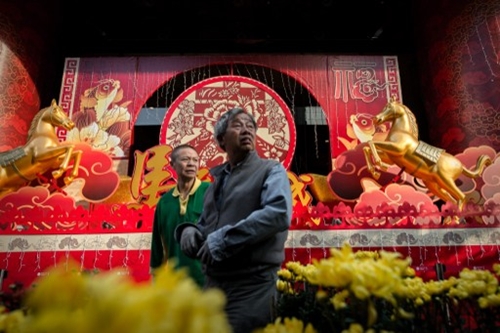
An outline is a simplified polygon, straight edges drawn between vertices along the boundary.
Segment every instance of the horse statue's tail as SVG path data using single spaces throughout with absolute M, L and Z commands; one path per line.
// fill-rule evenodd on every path
M 470 178 L 475 178 L 479 177 L 482 173 L 485 167 L 492 164 L 492 161 L 488 155 L 481 155 L 478 159 L 476 163 L 476 166 L 474 170 L 470 170 L 464 167 L 463 168 L 463 174 Z

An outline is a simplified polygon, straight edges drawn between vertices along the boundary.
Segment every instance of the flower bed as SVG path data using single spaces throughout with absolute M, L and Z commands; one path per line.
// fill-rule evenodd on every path
M 305 324 L 310 324 L 319 332 L 419 332 L 498 332 L 500 328 L 500 290 L 498 284 L 499 264 L 494 265 L 494 271 L 463 269 L 458 276 L 444 280 L 424 282 L 421 278 L 416 277 L 410 265 L 410 259 L 402 259 L 398 252 L 376 251 L 362 251 L 354 252 L 347 244 L 340 249 L 331 249 L 329 258 L 315 261 L 309 266 L 290 261 L 279 273 L 278 287 L 280 295 L 277 313 L 282 317 L 297 318 Z
M 276 311 L 278 320 L 255 333 L 375 332 L 498 332 L 500 328 L 500 290 L 498 282 L 500 264 L 494 264 L 494 271 L 462 269 L 458 277 L 437 281 L 424 281 L 415 275 L 408 258 L 404 259 L 398 252 L 376 251 L 355 251 L 345 244 L 341 249 L 330 249 L 330 257 L 304 265 L 297 262 L 288 262 L 280 272 L 277 285 L 279 296 Z M 206 332 L 223 333 L 231 331 L 224 313 L 225 297 L 218 290 L 202 291 L 181 271 L 173 271 L 169 265 L 159 271 L 153 283 L 136 283 L 123 271 L 115 270 L 94 274 L 96 272 L 80 272 L 78 265 L 72 262 L 68 265 L 60 265 L 48 271 L 24 295 L 19 309 L 8 309 L 6 301 L 12 298 L 2 297 L 3 308 L 0 312 L 0 333 L 45 332 L 60 332 L 83 333 L 99 331 L 127 333 L 160 332 Z
M 219 291 L 213 290 L 204 292 L 182 271 L 174 271 L 167 265 L 165 269 L 159 270 L 154 283 L 135 283 L 124 271 L 115 270 L 93 274 L 79 272 L 79 266 L 72 264 L 68 266 L 61 265 L 50 271 L 26 292 L 23 308 L 0 314 L 0 332 L 5 333 L 39 332 L 78 333 L 105 332 L 130 333 L 161 332 L 165 333 L 190 332 L 196 333 L 211 332 L 227 333 L 231 331 L 224 313 L 225 296 Z

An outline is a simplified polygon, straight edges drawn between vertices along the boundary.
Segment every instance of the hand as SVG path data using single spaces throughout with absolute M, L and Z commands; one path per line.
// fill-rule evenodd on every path
M 192 258 L 196 258 L 198 250 L 199 250 L 200 246 L 203 241 L 203 236 L 201 232 L 195 227 L 186 227 L 182 232 L 180 241 L 180 245 L 181 249 L 188 257 Z
M 202 263 L 208 265 L 212 264 L 214 261 L 208 245 L 208 242 L 205 241 L 202 246 L 197 253 L 197 258 L 199 258 Z

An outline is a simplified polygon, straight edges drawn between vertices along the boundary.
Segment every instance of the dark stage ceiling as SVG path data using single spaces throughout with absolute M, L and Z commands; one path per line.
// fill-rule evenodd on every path
M 191 0 L 176 1 L 142 0 L 119 1 L 115 0 L 78 0 L 74 1 L 62 1 L 63 40 L 60 44 L 63 48 L 62 52 L 68 57 L 77 56 L 137 55 L 203 53 L 343 53 L 366 54 L 391 54 L 412 53 L 414 44 L 412 0 L 352 0 L 348 1 L 330 0 L 227 0 L 213 1 Z

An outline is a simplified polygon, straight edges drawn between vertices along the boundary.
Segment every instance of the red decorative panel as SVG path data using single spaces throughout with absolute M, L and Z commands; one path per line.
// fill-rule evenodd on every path
M 326 111 L 329 123 L 331 136 L 330 140 L 332 147 L 332 156 L 337 156 L 347 150 L 353 149 L 359 144 L 374 138 L 377 132 L 371 118 L 381 111 L 390 97 L 394 97 L 402 101 L 397 57 L 386 56 L 384 57 L 366 57 L 332 58 L 329 62 L 332 94 L 328 101 L 329 107 Z
M 419 27 L 421 39 L 421 50 L 426 50 L 421 56 L 420 74 L 425 97 L 424 102 L 429 121 L 429 133 L 431 143 L 439 146 L 454 154 L 460 152 L 470 146 L 488 145 L 498 151 L 500 147 L 499 119 L 500 105 L 500 3 L 496 1 L 465 1 L 443 2 L 437 7 L 433 1 L 418 1 L 417 11 L 422 18 L 423 26 Z
M 261 82 L 244 77 L 236 76 L 220 76 L 197 83 L 179 96 L 169 109 L 162 124 L 160 136 L 160 144 L 167 144 L 175 147 L 181 144 L 188 143 L 198 148 L 203 166 L 210 168 L 226 160 L 225 155 L 218 147 L 214 139 L 214 125 L 221 114 L 234 107 L 242 107 L 253 115 L 257 122 L 258 127 L 256 148 L 260 156 L 281 161 L 286 169 L 290 165 L 295 149 L 296 132 L 293 117 L 288 107 L 276 92 Z
M 8 45 L 3 43 L 0 39 L 0 52 L 2 55 L 2 65 L 0 68 L 0 117 L 2 121 L 0 123 L 0 152 L 6 151 L 23 145 L 26 143 L 28 131 L 32 119 L 39 110 L 40 104 L 38 93 L 33 81 L 17 55 L 10 50 Z

